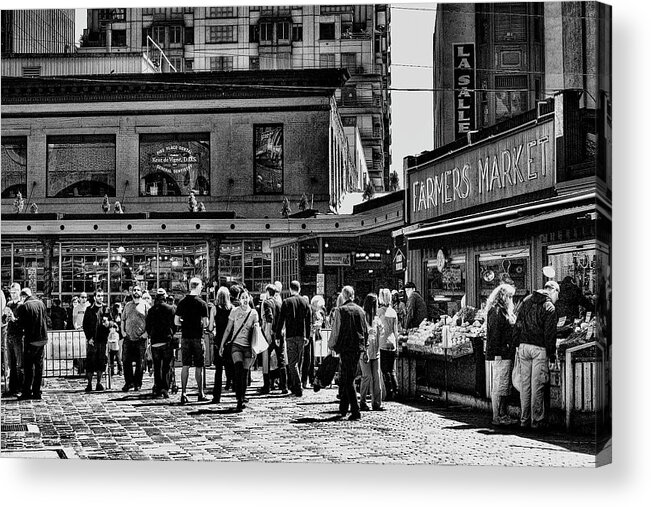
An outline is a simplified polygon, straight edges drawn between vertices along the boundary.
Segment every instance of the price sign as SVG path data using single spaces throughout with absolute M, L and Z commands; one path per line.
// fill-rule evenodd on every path
M 325 274 L 319 272 L 316 276 L 316 293 L 320 295 L 324 295 L 325 293 Z

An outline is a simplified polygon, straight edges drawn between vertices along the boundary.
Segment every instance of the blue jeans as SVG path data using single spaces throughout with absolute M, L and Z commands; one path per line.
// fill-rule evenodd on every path
M 7 354 L 7 359 L 9 370 L 9 384 L 8 389 L 10 393 L 16 393 L 20 392 L 23 386 L 24 376 L 24 345 L 22 336 L 13 336 L 9 335 L 6 340 Z
M 547 356 L 545 348 L 531 344 L 521 343 L 518 350 L 520 362 L 521 388 L 520 396 L 521 406 L 521 425 L 536 427 L 545 420 L 545 411 L 544 396 L 545 386 L 549 381 L 549 373 Z
M 304 338 L 300 336 L 298 337 L 287 337 L 286 341 L 287 345 L 287 368 L 289 389 L 294 393 L 302 393 L 301 376 L 300 368 L 302 364 L 304 349 Z

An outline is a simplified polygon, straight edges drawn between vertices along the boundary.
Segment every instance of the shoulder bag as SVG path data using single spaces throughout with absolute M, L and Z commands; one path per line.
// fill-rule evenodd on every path
M 252 327 L 251 334 L 252 332 L 251 341 L 251 346 L 253 351 L 256 355 L 261 353 L 268 349 L 269 344 L 263 334 L 260 325 L 256 322 Z

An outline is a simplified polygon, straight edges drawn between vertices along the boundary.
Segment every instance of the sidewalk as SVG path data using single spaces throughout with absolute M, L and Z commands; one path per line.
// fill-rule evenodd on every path
M 243 413 L 236 413 L 233 392 L 226 392 L 220 404 L 197 403 L 193 371 L 190 371 L 189 405 L 179 405 L 180 392 L 167 400 L 151 398 L 152 378 L 146 374 L 141 392 L 122 393 L 122 377 L 114 377 L 111 391 L 85 393 L 85 378 L 47 378 L 42 400 L 18 401 L 11 398 L 2 400 L 1 457 L 27 456 L 90 459 L 248 461 L 279 462 L 494 465 L 503 466 L 557 466 L 576 467 L 595 466 L 595 446 L 589 437 L 552 433 L 538 435 L 514 429 L 493 429 L 486 413 L 454 405 L 447 408 L 434 404 L 385 402 L 383 412 L 364 412 L 360 421 L 353 422 L 337 417 L 337 388 L 324 389 L 318 393 L 306 389 L 302 398 L 277 394 L 259 396 L 256 391 L 261 385 L 261 372 L 253 372 L 254 381 L 247 393 L 250 401 Z M 208 370 L 208 386 L 212 387 L 213 370 Z M 180 367 L 175 376 L 180 383 Z

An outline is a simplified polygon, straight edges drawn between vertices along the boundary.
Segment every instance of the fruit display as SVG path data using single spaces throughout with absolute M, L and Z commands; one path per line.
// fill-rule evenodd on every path
M 595 332 L 595 328 L 597 321 L 595 318 L 590 318 L 589 322 L 576 322 L 573 332 L 564 340 L 557 342 L 557 353 L 559 356 L 563 356 L 566 350 L 569 348 L 595 341 L 596 339 Z
M 416 328 L 410 329 L 407 334 L 400 337 L 399 342 L 409 350 L 442 355 L 446 353 L 444 346 L 444 328 L 447 329 L 447 355 L 453 357 L 459 357 L 473 353 L 472 339 L 478 337 L 485 338 L 486 331 L 483 317 L 477 312 L 464 309 L 453 317 L 445 315 L 435 322 L 425 320 Z M 472 323 L 462 318 L 470 315 L 473 319 Z

